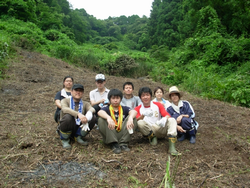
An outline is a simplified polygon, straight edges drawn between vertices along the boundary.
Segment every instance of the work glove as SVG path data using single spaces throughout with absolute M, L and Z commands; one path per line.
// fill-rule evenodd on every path
M 89 124 L 87 122 L 86 124 L 83 124 L 79 127 L 83 128 L 81 129 L 85 131 L 85 132 L 90 131 Z
M 149 110 L 145 110 L 142 114 L 144 116 L 152 117 L 153 115 L 153 110 L 151 109 L 147 109 Z
M 165 127 L 167 121 L 167 117 L 164 117 L 162 118 L 156 122 L 156 126 L 157 125 L 161 127 Z

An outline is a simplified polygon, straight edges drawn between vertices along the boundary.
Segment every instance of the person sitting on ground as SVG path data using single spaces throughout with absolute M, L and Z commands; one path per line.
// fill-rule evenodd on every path
M 73 83 L 73 78 L 70 76 L 66 76 L 63 80 L 63 89 L 60 91 L 56 93 L 55 99 L 55 103 L 57 107 L 56 111 L 54 115 L 54 120 L 58 123 L 59 123 L 61 110 L 61 100 L 65 98 L 69 98 L 71 95 L 71 90 Z
M 142 135 L 148 137 L 151 145 L 157 145 L 157 138 L 163 138 L 168 135 L 169 143 L 169 153 L 171 153 L 171 155 L 176 155 L 180 154 L 176 151 L 175 146 L 177 131 L 176 126 L 177 128 L 177 123 L 175 119 L 171 117 L 162 104 L 158 102 L 151 101 L 152 97 L 152 92 L 150 88 L 146 87 L 142 87 L 139 91 L 139 96 L 142 102 L 143 103 L 134 109 L 138 112 L 136 118 L 137 118 L 138 128 Z
M 163 97 L 164 93 L 164 91 L 162 87 L 156 87 L 154 91 L 154 94 L 156 98 L 151 101 L 160 102 L 162 105 L 163 103 L 163 105 L 165 108 L 166 110 L 170 105 L 171 107 L 171 103 L 167 100 L 166 101 Z
M 105 76 L 102 74 L 97 74 L 95 78 L 95 82 L 97 87 L 97 89 L 92 90 L 89 95 L 91 104 L 95 110 L 97 116 L 98 111 L 103 107 L 109 103 L 108 98 L 109 88 L 108 90 L 105 86 L 106 82 Z
M 133 96 L 134 86 L 132 82 L 125 82 L 123 85 L 123 93 L 124 93 L 121 103 L 122 106 L 127 106 L 131 108 L 132 109 L 133 109 L 141 103 L 141 101 L 139 97 L 137 96 Z
M 91 106 L 91 104 L 85 101 L 82 101 L 82 97 L 84 92 L 84 88 L 83 85 L 79 84 L 75 84 L 72 88 L 71 93 L 72 96 L 70 98 L 66 98 L 61 101 L 62 112 L 59 127 L 60 133 L 60 137 L 63 147 L 67 149 L 71 148 L 70 141 L 70 137 L 73 136 L 78 143 L 82 145 L 88 145 L 87 141 L 82 140 L 82 137 L 84 137 L 91 131 L 94 126 L 96 121 L 95 116 L 92 114 L 95 113 L 95 109 Z
M 110 144 L 112 149 L 114 153 L 119 154 L 122 150 L 126 151 L 130 151 L 129 147 L 128 149 L 128 144 L 130 140 L 130 136 L 129 131 L 134 131 L 137 127 L 136 114 L 138 113 L 134 110 L 131 110 L 129 107 L 125 106 L 121 106 L 120 103 L 123 96 L 122 92 L 117 89 L 113 89 L 109 91 L 108 98 L 111 104 L 107 106 L 102 108 L 98 113 L 99 118 L 98 120 L 99 130 L 103 138 L 103 142 L 106 144 Z
M 190 143 L 194 144 L 196 141 L 196 135 L 197 129 L 199 125 L 194 119 L 195 117 L 195 113 L 191 105 L 188 101 L 180 100 L 183 95 L 176 86 L 173 86 L 169 88 L 169 97 L 172 102 L 171 106 L 167 108 L 168 113 L 173 117 L 176 119 L 178 126 L 177 124 L 178 136 L 179 136 L 178 141 L 182 141 L 186 138 L 190 138 Z

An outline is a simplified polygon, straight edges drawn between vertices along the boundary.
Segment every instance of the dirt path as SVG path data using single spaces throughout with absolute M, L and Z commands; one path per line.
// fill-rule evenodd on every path
M 131 152 L 114 155 L 107 146 L 103 145 L 98 130 L 93 130 L 87 138 L 91 145 L 85 147 L 74 143 L 71 152 L 63 149 L 55 132 L 56 124 L 53 119 L 55 109 L 54 96 L 62 87 L 63 76 L 70 75 L 75 79 L 75 83 L 82 83 L 85 88 L 84 100 L 89 101 L 89 91 L 95 88 L 94 79 L 95 73 L 83 68 L 77 68 L 59 60 L 35 53 L 20 51 L 18 57 L 11 62 L 6 79 L 1 81 L 0 100 L 1 104 L 0 109 L 0 170 L 0 187 L 79 187 L 159 187 L 165 173 L 165 169 L 168 158 L 168 146 L 167 139 L 159 140 L 159 145 L 152 147 L 139 133 L 135 133 L 130 144 Z M 182 153 L 175 180 L 176 187 L 250 187 L 250 110 L 245 108 L 233 106 L 229 104 L 214 100 L 205 100 L 186 93 L 183 98 L 191 103 L 196 113 L 196 119 L 200 125 L 197 136 L 197 144 L 191 145 L 187 140 L 176 145 L 177 149 Z M 59 181 L 49 181 L 45 166 L 54 162 L 66 163 L 73 162 L 94 164 L 95 168 L 107 174 L 102 180 L 94 174 L 82 175 L 83 181 L 73 181 L 66 176 Z M 121 77 L 107 76 L 107 88 L 117 88 L 122 90 L 122 84 L 126 81 L 133 81 L 136 95 L 139 88 L 143 86 L 149 86 L 152 90 L 157 86 L 162 86 L 166 91 L 168 86 L 143 79 L 133 79 Z M 30 179 L 26 179 L 27 173 L 31 173 L 40 166 L 45 169 L 45 173 Z M 173 169 L 177 158 L 171 156 L 171 169 Z

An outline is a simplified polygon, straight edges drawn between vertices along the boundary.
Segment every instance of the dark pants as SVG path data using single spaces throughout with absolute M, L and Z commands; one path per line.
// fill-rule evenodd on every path
M 181 136 L 183 134 L 187 134 L 187 136 L 195 136 L 196 132 L 196 131 L 195 127 L 192 127 L 191 118 L 183 117 L 180 124 L 177 125 L 180 125 L 185 131 L 186 129 L 186 133 L 184 133 L 178 132 L 178 135 Z
M 73 118 L 73 116 L 69 114 L 65 114 L 60 121 L 60 125 L 59 128 L 61 131 L 66 133 L 67 132 L 71 132 L 71 135 L 75 136 L 79 136 L 79 129 L 81 129 L 79 125 L 76 125 L 75 118 L 74 116 Z M 92 119 L 87 123 L 89 123 L 89 127 L 91 131 L 92 130 L 95 124 L 96 120 L 95 114 Z

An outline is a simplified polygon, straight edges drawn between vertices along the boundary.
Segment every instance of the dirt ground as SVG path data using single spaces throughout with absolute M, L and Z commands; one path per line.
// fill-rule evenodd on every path
M 54 99 L 56 92 L 62 89 L 62 80 L 66 75 L 70 75 L 75 79 L 75 83 L 81 83 L 85 86 L 84 100 L 89 101 L 89 92 L 96 87 L 94 78 L 97 73 L 84 68 L 75 67 L 57 59 L 51 58 L 34 52 L 20 51 L 15 59 L 11 60 L 6 79 L 1 81 L 0 90 L 0 170 L 0 187 L 125 187 L 159 187 L 165 174 L 168 157 L 168 138 L 159 140 L 157 146 L 150 146 L 149 142 L 138 132 L 134 133 L 129 146 L 132 151 L 115 155 L 108 146 L 104 145 L 97 129 L 92 130 L 86 139 L 90 143 L 88 147 L 73 143 L 73 149 L 69 151 L 62 148 L 59 138 L 55 131 L 57 126 L 53 118 L 55 110 Z M 250 109 L 235 106 L 215 100 L 204 99 L 185 93 L 183 98 L 191 103 L 196 113 L 196 119 L 200 125 L 197 135 L 197 142 L 193 145 L 187 140 L 176 144 L 177 150 L 183 154 L 179 157 L 171 157 L 170 172 L 174 169 L 175 165 L 179 162 L 175 179 L 175 186 L 180 188 L 205 187 L 250 187 Z M 83 181 L 70 179 L 70 174 L 56 181 L 49 180 L 46 165 L 60 162 L 64 164 L 72 162 L 92 164 L 98 170 L 106 174 L 101 178 L 92 173 L 86 175 L 79 173 Z M 138 89 L 143 86 L 149 86 L 152 90 L 157 86 L 161 86 L 167 91 L 169 87 L 160 83 L 156 83 L 144 78 L 133 79 L 106 75 L 107 79 L 106 87 L 122 89 L 122 84 L 126 81 L 132 81 L 135 86 L 135 95 L 137 95 Z M 44 174 L 27 179 L 28 174 L 32 173 L 39 167 L 44 169 Z M 59 174 L 55 173 L 50 175 L 55 176 Z M 73 169 L 71 175 L 75 174 Z

